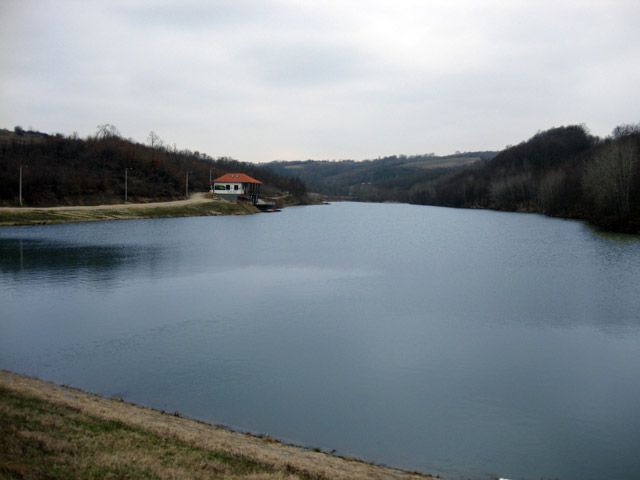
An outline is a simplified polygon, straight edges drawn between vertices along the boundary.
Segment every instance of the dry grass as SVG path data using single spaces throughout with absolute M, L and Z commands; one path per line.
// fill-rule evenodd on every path
M 482 159 L 479 157 L 448 157 L 443 159 L 437 158 L 431 158 L 424 160 L 420 160 L 413 162 L 405 163 L 400 166 L 405 167 L 409 167 L 418 168 L 426 170 L 466 166 L 477 162 Z
M 233 432 L 223 428 L 114 400 L 109 400 L 79 391 L 0 370 L 0 478 L 14 479 L 76 479 L 106 478 L 155 479 L 204 478 L 268 480 L 321 479 L 360 479 L 423 480 L 431 477 L 388 468 L 283 444 L 270 439 Z
M 0 207 L 0 225 L 25 225 L 67 223 L 74 222 L 154 218 L 227 215 L 256 213 L 258 210 L 250 204 L 231 202 L 214 198 L 209 194 L 196 194 L 187 200 L 136 204 L 132 203 L 112 205 L 54 207 L 44 208 L 34 208 Z

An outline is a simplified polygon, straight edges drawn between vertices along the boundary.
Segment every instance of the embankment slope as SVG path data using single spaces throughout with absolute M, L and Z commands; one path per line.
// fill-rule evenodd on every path
M 50 224 L 92 221 L 156 218 L 195 216 L 238 215 L 257 213 L 257 209 L 248 203 L 232 202 L 211 198 L 210 194 L 199 193 L 192 195 L 189 199 L 164 202 L 116 204 L 84 206 L 66 206 L 38 208 L 34 207 L 0 207 L 0 226 Z
M 119 478 L 126 473 L 126 478 L 174 478 L 275 479 L 353 479 L 425 480 L 433 477 L 385 467 L 280 443 L 272 439 L 234 432 L 224 428 L 112 399 L 105 398 L 2 370 L 0 374 L 0 477 L 17 478 L 79 478 Z

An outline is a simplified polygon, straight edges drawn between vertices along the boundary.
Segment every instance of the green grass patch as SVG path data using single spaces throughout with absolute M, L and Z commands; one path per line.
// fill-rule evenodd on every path
M 0 387 L 0 478 L 13 479 L 41 478 L 54 479 L 92 479 L 115 478 L 141 479 L 184 478 L 239 478 L 259 474 L 267 479 L 272 474 L 281 479 L 283 473 L 249 458 L 220 451 L 211 451 L 168 436 L 162 436 L 116 421 L 94 417 L 72 408 L 34 398 Z

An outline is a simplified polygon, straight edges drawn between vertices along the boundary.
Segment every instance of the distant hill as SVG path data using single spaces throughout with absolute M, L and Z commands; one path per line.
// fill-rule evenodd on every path
M 605 229 L 636 233 L 640 233 L 640 125 L 618 126 L 611 136 L 603 139 L 590 135 L 584 126 L 570 126 L 555 128 L 538 133 L 526 141 L 502 151 L 494 158 L 486 162 L 468 167 L 414 188 L 410 199 L 411 203 L 519 211 L 538 212 L 553 216 L 584 219 Z
M 295 175 L 304 181 L 312 191 L 363 201 L 393 201 L 442 206 L 538 212 L 553 216 L 583 219 L 605 229 L 627 232 L 640 233 L 640 124 L 617 126 L 610 137 L 601 138 L 591 135 L 583 125 L 565 126 L 539 132 L 528 140 L 499 152 L 470 152 L 441 157 L 431 155 L 411 156 L 396 156 L 364 161 L 314 161 L 274 162 L 267 164 L 274 172 L 283 175 Z
M 17 205 L 19 198 L 19 168 L 23 165 L 23 196 L 25 205 L 37 206 L 121 203 L 124 197 L 124 171 L 128 168 L 128 199 L 135 202 L 143 201 L 179 199 L 185 196 L 186 176 L 189 171 L 189 191 L 206 191 L 209 186 L 209 176 L 215 178 L 227 172 L 244 172 L 262 181 L 265 193 L 288 192 L 299 200 L 305 197 L 306 187 L 299 179 L 280 175 L 260 165 L 241 162 L 228 158 L 212 158 L 202 153 L 169 148 L 163 145 L 149 146 L 120 137 L 115 128 L 105 129 L 97 135 L 82 139 L 75 136 L 52 135 L 36 131 L 27 131 L 17 127 L 12 131 L 0 128 L 0 205 Z
M 414 184 L 429 181 L 439 177 L 452 169 L 488 160 L 495 156 L 497 152 L 465 152 L 447 156 L 437 156 L 430 154 L 409 156 L 401 155 L 361 161 L 345 160 L 339 161 L 317 160 L 295 161 L 289 162 L 277 161 L 266 164 L 275 173 L 297 177 L 304 181 L 310 191 L 336 196 L 347 196 L 353 199 L 368 201 L 410 201 L 409 191 Z

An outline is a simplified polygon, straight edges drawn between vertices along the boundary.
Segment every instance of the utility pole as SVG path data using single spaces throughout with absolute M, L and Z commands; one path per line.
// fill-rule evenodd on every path
M 23 169 L 29 167 L 25 165 L 24 167 L 22 166 L 24 165 L 20 164 L 19 169 L 19 206 L 23 206 L 22 186 L 22 177 Z
M 23 205 L 22 198 L 22 165 L 20 165 L 19 170 L 19 205 L 21 206 Z
M 125 169 L 125 187 L 124 202 L 127 203 L 128 199 L 128 170 L 130 170 L 132 169 L 128 167 L 126 168 Z
M 212 168 L 210 168 L 209 171 L 209 182 L 210 190 L 212 190 Z
M 187 171 L 186 174 L 186 197 L 188 200 L 189 196 L 189 171 Z

